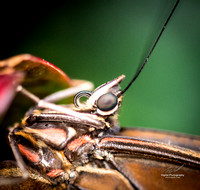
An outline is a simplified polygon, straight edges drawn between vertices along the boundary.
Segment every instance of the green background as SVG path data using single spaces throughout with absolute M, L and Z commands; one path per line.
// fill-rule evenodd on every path
M 47 14 L 36 20 L 37 24 L 30 28 L 23 28 L 27 32 L 16 46 L 9 52 L 9 56 L 21 53 L 30 53 L 43 58 L 61 68 L 72 78 L 84 79 L 94 82 L 95 86 L 99 85 L 113 79 L 122 74 L 126 74 L 126 79 L 121 86 L 124 88 L 132 78 L 139 66 L 144 60 L 155 39 L 159 32 L 175 1 L 145 0 L 90 0 L 92 1 L 67 1 L 50 9 L 50 11 L 43 6 L 42 11 L 39 7 L 29 14 Z M 131 88 L 126 92 L 120 112 L 120 122 L 121 126 L 138 126 L 150 128 L 155 128 L 167 130 L 200 135 L 200 102 L 199 98 L 200 92 L 200 65 L 199 61 L 200 53 L 200 1 L 190 0 L 181 1 L 173 17 L 170 22 L 144 70 Z

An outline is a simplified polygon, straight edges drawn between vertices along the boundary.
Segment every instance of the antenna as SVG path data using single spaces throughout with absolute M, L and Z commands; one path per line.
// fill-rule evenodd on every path
M 167 19 L 164 24 L 158 36 L 151 49 L 146 58 L 144 62 L 138 71 L 130 82 L 120 94 L 121 94 L 125 93 L 137 78 L 143 69 L 150 57 L 158 42 L 166 27 L 174 12 L 177 6 L 180 1 L 181 0 L 177 0 L 176 3 L 173 8 Z

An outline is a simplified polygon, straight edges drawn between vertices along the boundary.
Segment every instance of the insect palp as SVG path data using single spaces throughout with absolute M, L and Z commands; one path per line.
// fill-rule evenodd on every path
M 93 118 L 86 115 L 80 114 L 80 113 L 68 108 L 57 105 L 53 103 L 48 102 L 44 100 L 40 99 L 36 96 L 22 87 L 23 86 L 19 86 L 17 90 L 17 91 L 22 93 L 23 94 L 27 97 L 34 101 L 36 104 L 37 102 L 37 107 L 40 108 L 48 109 L 59 112 L 59 113 L 63 113 L 63 114 L 75 117 L 78 119 L 78 120 L 87 122 L 86 121 L 92 125 L 98 126 L 102 126 L 102 123 L 94 118 L 93 120 Z

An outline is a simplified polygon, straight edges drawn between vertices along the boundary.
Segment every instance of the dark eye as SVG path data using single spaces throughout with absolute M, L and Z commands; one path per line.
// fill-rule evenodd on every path
M 103 95 L 97 100 L 97 106 L 100 110 L 105 111 L 109 111 L 113 109 L 118 103 L 117 97 L 113 94 L 111 93 L 107 93 Z

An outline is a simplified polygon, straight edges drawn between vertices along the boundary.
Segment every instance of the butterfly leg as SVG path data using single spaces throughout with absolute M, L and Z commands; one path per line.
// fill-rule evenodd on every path
M 55 102 L 63 99 L 66 98 L 73 96 L 79 92 L 83 90 L 87 90 L 89 91 L 93 90 L 94 86 L 93 83 L 92 83 L 88 81 L 73 80 L 75 84 L 74 85 L 74 86 L 67 89 L 62 90 L 54 93 L 44 98 L 43 100 L 49 102 Z
M 19 183 L 29 178 L 29 174 L 26 168 L 26 165 L 19 151 L 19 148 L 18 148 L 16 140 L 11 131 L 8 137 L 10 142 L 10 145 L 13 153 L 16 160 L 17 165 L 20 169 L 21 171 L 14 176 L 12 177 L 1 177 L 0 180 L 0 185 L 9 185 Z

